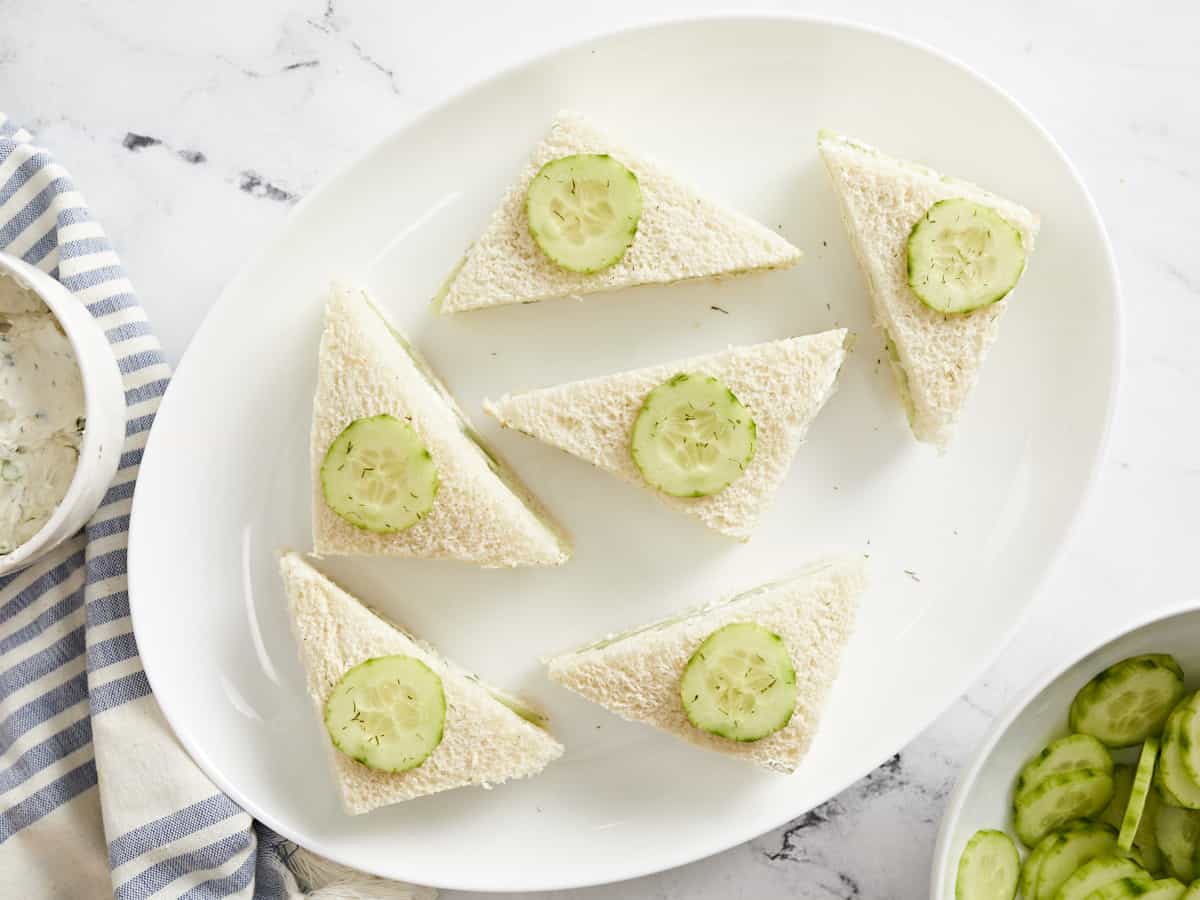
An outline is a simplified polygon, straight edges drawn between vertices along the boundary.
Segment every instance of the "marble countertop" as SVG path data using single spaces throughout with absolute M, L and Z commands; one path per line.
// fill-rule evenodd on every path
M 1200 535 L 1200 432 L 1195 413 L 1200 386 L 1200 195 L 1200 58 L 1194 53 L 1200 9 L 1192 0 L 1010 0 L 1006 3 L 964 5 L 959 0 L 759 2 L 756 9 L 802 11 L 862 21 L 927 42 L 968 62 L 1028 106 L 1075 160 L 1109 227 L 1122 274 L 1127 316 L 1125 381 L 1109 459 L 1070 546 L 1043 587 L 1037 609 L 998 663 L 920 737 L 860 783 L 786 827 L 706 861 L 634 882 L 573 893 L 571 899 L 916 898 L 928 895 L 928 870 L 938 822 L 956 775 L 1001 709 L 1037 677 L 1148 610 L 1200 599 L 1191 559 Z M 209 0 L 205 3 L 3 0 L 0 63 L 4 111 L 33 131 L 70 168 L 117 245 L 172 360 L 176 360 L 223 285 L 264 238 L 280 227 L 291 205 L 342 163 L 419 111 L 506 64 L 586 35 L 651 19 L 729 9 L 721 0 L 610 0 L 583 16 L 549 0 L 474 5 L 456 0 L 421 5 L 363 0 Z

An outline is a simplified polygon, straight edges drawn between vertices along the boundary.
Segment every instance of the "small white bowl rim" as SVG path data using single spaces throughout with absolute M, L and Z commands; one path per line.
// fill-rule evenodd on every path
M 84 393 L 84 415 L 86 421 L 76 466 L 66 493 L 50 517 L 35 534 L 8 554 L 0 557 L 0 575 L 10 574 L 25 567 L 57 545 L 47 545 L 47 538 L 55 533 L 74 511 L 94 474 L 94 466 L 84 463 L 98 458 L 97 441 L 101 440 L 101 429 L 92 427 L 91 413 L 99 406 L 97 383 L 92 368 L 95 364 L 82 350 L 75 328 L 77 324 L 60 313 L 65 302 L 80 303 L 66 288 L 47 274 L 20 259 L 0 252 L 0 277 L 8 277 L 35 294 L 50 310 L 62 328 L 70 344 L 80 370 Z M 42 278 L 31 277 L 30 272 L 49 280 L 61 290 L 43 291 L 38 283 Z M 89 313 L 84 327 L 99 328 Z
M 930 896 L 936 900 L 947 900 L 943 887 L 948 866 L 957 862 L 949 859 L 953 835 L 967 798 L 999 742 L 1020 715 L 1046 690 L 1080 662 L 1143 629 L 1169 619 L 1200 612 L 1200 602 L 1191 600 L 1163 609 L 1155 610 L 1131 623 L 1124 624 L 1066 663 L 1048 669 L 1019 697 L 1011 703 L 999 717 L 959 777 L 947 801 L 932 858 Z

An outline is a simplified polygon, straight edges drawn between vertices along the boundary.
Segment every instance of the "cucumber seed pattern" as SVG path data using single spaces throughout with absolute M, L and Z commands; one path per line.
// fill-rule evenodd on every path
M 386 414 L 356 420 L 344 429 L 330 446 L 321 468 L 321 482 L 326 502 L 335 513 L 355 527 L 379 533 L 397 532 L 416 524 L 430 511 L 439 486 L 439 479 L 430 453 L 409 423 Z
M 785 727 L 793 715 L 797 693 L 795 672 L 785 644 L 778 635 L 753 622 L 728 624 L 709 635 L 689 660 L 680 682 L 680 694 L 684 710 L 692 724 L 707 732 L 741 742 L 757 741 Z
M 642 208 L 642 195 L 636 176 L 608 154 L 577 154 L 548 162 L 535 176 L 527 191 L 526 207 L 530 236 L 547 256 L 562 268 L 586 274 L 602 271 L 620 261 L 635 238 Z
M 361 764 L 383 771 L 400 772 L 414 768 L 424 762 L 442 740 L 446 706 L 441 678 L 420 660 L 405 654 L 370 659 L 349 670 L 332 689 L 325 707 L 326 728 L 335 747 Z
M 1024 270 L 1025 254 L 1020 232 L 991 208 L 963 199 L 952 199 L 936 202 L 913 227 L 907 243 L 908 282 L 915 295 L 929 307 L 944 313 L 966 313 L 1000 300 L 1013 289 Z
M 649 393 L 634 423 L 631 441 L 631 455 L 646 481 L 654 487 L 672 496 L 699 497 L 715 494 L 741 477 L 754 455 L 756 444 L 756 425 L 749 412 L 725 384 L 716 377 L 679 373 Z

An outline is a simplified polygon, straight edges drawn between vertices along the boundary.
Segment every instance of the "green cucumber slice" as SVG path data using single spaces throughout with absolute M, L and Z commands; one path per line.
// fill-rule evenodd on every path
M 1151 890 L 1154 881 L 1147 877 L 1131 877 L 1117 880 L 1101 888 L 1090 895 L 1088 900 L 1126 900 L 1140 896 L 1145 892 Z
M 633 426 L 631 438 L 631 456 L 646 482 L 668 495 L 680 497 L 700 497 L 715 494 L 738 479 L 754 456 L 756 447 L 756 425 L 750 414 L 728 387 L 716 377 L 681 372 L 648 393 Z
M 1200 833 L 1200 812 L 1163 805 L 1158 811 L 1155 823 L 1155 831 L 1158 845 L 1163 855 L 1168 873 L 1174 877 L 1186 882 L 1192 881 L 1196 875 L 1195 860 Z
M 1090 735 L 1074 734 L 1052 742 L 1033 759 L 1023 767 L 1016 782 L 1015 795 L 1019 797 L 1036 786 L 1049 775 L 1087 768 L 1112 773 L 1114 765 L 1111 755 L 1101 743 Z
M 1133 766 L 1123 763 L 1116 763 L 1113 770 L 1114 790 L 1113 796 L 1109 804 L 1098 817 L 1098 821 L 1111 826 L 1118 831 L 1123 823 L 1124 816 L 1132 789 L 1134 770 Z
M 1180 900 L 1187 889 L 1183 883 L 1173 878 L 1165 878 L 1139 886 L 1139 893 L 1135 895 L 1141 900 Z
M 1140 825 L 1134 839 L 1134 851 L 1140 855 L 1142 863 L 1149 873 L 1157 878 L 1165 873 L 1165 864 L 1157 842 L 1155 827 L 1158 811 L 1162 804 L 1158 792 L 1154 790 L 1152 785 L 1147 797 Z
M 1149 878 L 1124 878 L 1110 884 L 1092 894 L 1088 900 L 1127 900 L 1134 897 L 1140 900 L 1179 900 L 1186 887 L 1174 879 L 1155 881 Z
M 1164 654 L 1147 654 L 1129 658 L 1117 663 L 1098 674 L 1081 689 L 1073 700 L 1070 711 L 1070 726 L 1075 731 L 1094 736 L 1107 746 L 1117 748 L 1137 745 L 1149 737 L 1160 733 L 1167 718 L 1184 693 L 1182 670 L 1171 656 Z
M 1121 850 L 1128 851 L 1132 849 L 1142 820 L 1152 783 L 1153 774 L 1159 750 L 1159 739 L 1152 737 L 1147 739 L 1142 748 L 1126 811 L 1123 818 L 1118 840 L 1118 846 Z
M 394 773 L 407 771 L 422 764 L 442 741 L 446 708 L 442 679 L 423 662 L 411 656 L 395 655 L 370 659 L 350 669 L 333 687 L 325 704 L 325 725 L 335 748 L 371 769 Z
M 556 264 L 570 271 L 587 274 L 596 273 L 612 266 L 622 259 L 635 237 L 642 209 L 642 194 L 636 175 L 608 154 L 577 154 L 550 161 L 537 172 L 527 190 L 526 205 L 529 233 L 541 250 Z
M 1155 828 L 1155 823 L 1158 811 L 1161 805 L 1153 794 L 1147 804 L 1146 813 L 1143 817 L 1143 822 L 1138 835 L 1135 839 L 1135 850 L 1141 854 L 1144 866 L 1150 874 L 1156 877 L 1167 875 L 1165 859 L 1158 846 Z
M 1091 817 L 1101 812 L 1109 802 L 1113 793 L 1113 780 L 1111 774 L 1100 770 L 1084 769 L 1049 776 L 1014 801 L 1014 829 L 1024 844 L 1032 848 L 1045 836 L 1071 820 Z
M 907 245 L 908 285 L 924 304 L 941 313 L 966 313 L 996 302 L 1011 292 L 1025 269 L 1025 252 L 1020 232 L 991 208 L 966 199 L 956 198 L 937 202 L 912 226 Z
M 1037 885 L 1041 866 L 1050 849 L 1057 845 L 1056 844 L 1059 833 L 1051 833 L 1041 840 L 1026 858 L 1022 867 L 1019 886 L 1020 896 L 1026 900 L 1037 900 Z
M 786 645 L 780 637 L 762 626 L 752 623 L 732 623 L 710 634 L 691 656 L 680 680 L 680 695 L 683 708 L 690 722 L 703 731 L 738 742 L 754 742 L 785 728 L 793 714 L 797 699 L 796 676 Z
M 390 415 L 384 414 L 352 421 L 331 444 L 321 465 L 320 476 L 325 501 L 339 517 L 358 528 L 377 533 L 389 533 L 401 531 L 419 522 L 431 509 L 440 484 L 438 474 L 429 451 L 410 424 Z
M 1036 884 L 1036 890 L 1027 895 L 1027 900 L 1038 898 L 1053 898 L 1061 886 L 1074 872 L 1093 859 L 1116 855 L 1117 831 L 1107 825 L 1092 823 L 1080 823 L 1074 827 L 1052 835 L 1045 839 L 1051 842 L 1044 853 Z
M 1148 890 L 1140 895 L 1141 900 L 1181 900 L 1187 890 L 1187 886 L 1172 877 L 1155 881 L 1150 885 Z
M 1160 757 L 1155 777 L 1161 792 L 1168 805 L 1190 809 L 1200 809 L 1200 785 L 1191 779 L 1183 763 L 1184 744 L 1185 738 L 1181 729 L 1182 716 L 1187 711 L 1187 703 L 1180 703 L 1168 718 L 1163 733 Z
M 1157 876 L 1163 872 L 1163 865 L 1154 832 L 1154 824 L 1157 810 L 1161 802 L 1158 790 L 1150 789 L 1148 793 L 1140 825 L 1134 838 L 1134 850 L 1130 855 L 1136 855 L 1150 874 Z M 1134 768 L 1126 764 L 1117 764 L 1114 769 L 1114 795 L 1109 805 L 1099 817 L 1100 821 L 1119 830 L 1123 823 L 1132 792 L 1134 777 Z
M 955 900 L 1013 900 L 1017 892 L 1020 870 L 1020 859 L 1018 851 L 1011 838 L 1003 832 L 994 830 L 980 830 L 970 838 L 960 857 L 956 879 Z
M 1180 746 L 1180 761 L 1191 782 L 1200 786 L 1200 694 L 1193 694 L 1181 710 L 1178 723 Z
M 546 729 L 550 720 L 547 715 L 529 705 L 519 698 L 500 690 L 489 686 L 484 687 L 494 699 L 509 709 L 522 719 L 539 728 Z
M 1169 790 L 1163 783 L 1160 776 L 1155 778 L 1155 792 L 1163 803 L 1170 806 L 1184 807 L 1184 803 Z M 1164 743 L 1160 749 L 1160 764 L 1165 748 L 1165 734 L 1164 736 Z
M 1145 871 L 1131 860 L 1110 856 L 1097 858 L 1085 864 L 1069 877 L 1062 885 L 1053 900 L 1088 900 L 1093 894 L 1109 885 L 1126 878 L 1138 879 L 1147 877 Z

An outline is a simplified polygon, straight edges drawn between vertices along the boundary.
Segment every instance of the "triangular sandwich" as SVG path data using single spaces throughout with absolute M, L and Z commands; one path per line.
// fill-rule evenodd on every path
M 285 553 L 279 561 L 296 643 L 306 673 L 307 689 L 322 724 L 329 726 L 328 703 L 332 694 L 350 681 L 346 674 L 370 660 L 406 659 L 441 686 L 444 719 L 439 742 L 418 765 L 398 773 L 371 768 L 329 744 L 333 770 L 345 812 L 356 815 L 413 798 L 465 786 L 488 786 L 536 774 L 563 753 L 563 747 L 542 727 L 534 723 L 540 717 L 440 656 L 434 649 L 376 615 L 294 553 Z M 359 685 L 357 718 L 380 716 L 378 685 Z M 381 727 L 381 735 L 367 745 L 372 752 L 387 753 L 390 740 L 400 740 Z M 333 732 L 356 727 L 342 722 Z
M 484 444 L 441 381 L 407 339 L 386 321 L 363 289 L 335 286 L 328 302 L 319 354 L 318 384 L 314 399 L 311 437 L 313 543 L 316 554 L 380 555 L 461 560 L 489 567 L 558 565 L 570 558 L 570 542 L 535 497 Z
M 698 746 L 754 762 L 777 772 L 792 773 L 811 745 L 854 624 L 859 597 L 865 586 L 865 562 L 849 556 L 822 560 L 789 577 L 621 635 L 613 636 L 548 661 L 549 678 L 628 720 L 652 725 Z
M 730 349 L 668 364 L 560 385 L 485 401 L 484 408 L 504 425 L 543 441 L 636 484 L 651 488 L 667 505 L 696 518 L 717 532 L 747 540 L 759 517 L 787 473 L 810 424 L 831 395 L 846 353 L 847 333 L 843 328 L 816 334 Z M 753 429 L 753 446 L 732 462 L 739 468 L 726 486 L 698 497 L 663 492 L 647 477 L 644 455 L 639 463 L 634 433 L 651 396 L 683 375 L 694 380 L 712 379 L 732 393 L 741 407 L 736 420 L 744 426 L 747 413 Z M 717 426 L 723 430 L 734 417 L 718 408 Z M 688 408 L 679 408 L 687 422 L 674 422 L 681 427 L 693 425 Z M 670 425 L 670 410 L 663 413 L 662 426 Z M 713 452 L 717 444 L 696 451 Z
M 443 312 L 451 313 L 499 305 L 540 301 L 632 287 L 787 267 L 799 262 L 800 251 L 770 229 L 693 191 L 674 177 L 661 164 L 619 146 L 581 115 L 562 111 L 532 155 L 531 160 L 500 202 L 482 236 L 471 246 L 437 298 Z M 548 224 L 543 229 L 535 219 L 534 230 L 544 235 L 554 224 L 576 224 L 584 230 L 575 236 L 577 248 L 584 244 L 585 231 L 595 225 L 595 233 L 616 221 L 631 226 L 622 233 L 632 239 L 591 259 L 592 266 L 580 259 L 554 259 L 531 233 L 528 203 L 531 184 L 548 163 L 580 155 L 605 157 L 604 166 L 569 171 L 564 179 L 563 208 L 542 205 Z M 627 182 L 633 187 L 633 195 L 607 192 Z M 571 218 L 578 211 L 584 220 Z
M 823 131 L 817 143 L 840 201 L 844 223 L 872 296 L 876 324 L 884 330 L 893 371 L 916 439 L 944 448 L 950 441 L 968 396 L 975 384 L 1008 303 L 1008 292 L 1024 270 L 1024 260 L 1032 250 L 1039 226 L 1038 217 L 1026 209 L 965 181 L 947 178 L 921 165 L 894 159 L 857 140 Z M 931 217 L 936 203 L 967 201 L 1001 218 L 1000 230 L 1013 234 L 1015 246 L 1007 259 L 971 259 L 973 248 L 964 244 L 944 246 L 958 275 L 976 267 L 971 276 L 980 280 L 990 277 L 988 267 L 976 265 L 1012 262 L 1010 279 L 1000 283 L 998 289 L 977 301 L 984 304 L 964 312 L 945 312 L 920 300 L 910 280 L 928 278 L 931 273 L 913 269 L 930 261 L 914 257 L 909 246 L 916 224 Z M 936 277 L 938 286 L 946 283 L 944 268 Z M 949 285 L 960 286 L 954 277 Z

